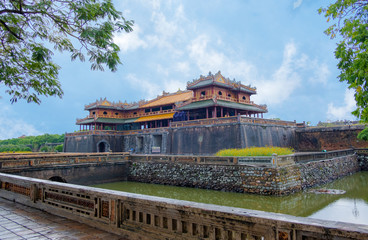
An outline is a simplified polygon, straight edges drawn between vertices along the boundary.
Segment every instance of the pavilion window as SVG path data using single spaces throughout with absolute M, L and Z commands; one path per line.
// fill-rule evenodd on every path
M 107 115 L 107 112 L 105 111 L 102 113 L 105 115 Z
M 145 108 L 145 113 L 151 112 L 150 111 L 150 109 L 148 107 L 146 110 Z
M 206 91 L 202 91 L 201 93 L 201 97 L 204 97 L 206 95 Z
M 173 109 L 173 106 L 171 105 L 167 106 L 163 106 L 162 109 L 163 110 L 168 110 Z
M 155 112 L 160 111 L 160 107 L 154 107 L 156 108 L 152 108 L 152 112 Z
M 241 98 L 244 100 L 246 100 L 246 97 L 244 96 Z
M 222 93 L 221 90 L 220 92 L 219 90 L 218 95 L 220 95 L 221 97 Z

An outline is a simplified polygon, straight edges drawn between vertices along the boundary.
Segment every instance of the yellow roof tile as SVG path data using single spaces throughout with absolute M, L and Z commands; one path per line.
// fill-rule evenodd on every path
M 140 106 L 140 108 L 144 108 L 157 106 L 161 106 L 171 104 L 177 102 L 182 102 L 188 100 L 192 98 L 192 91 L 183 91 L 185 92 L 176 93 L 164 96 L 159 97 L 148 102 L 147 104 Z
M 168 114 L 153 115 L 149 116 L 141 117 L 134 121 L 135 122 L 141 122 L 152 121 L 156 120 L 169 119 L 173 118 L 174 113 L 166 113 Z

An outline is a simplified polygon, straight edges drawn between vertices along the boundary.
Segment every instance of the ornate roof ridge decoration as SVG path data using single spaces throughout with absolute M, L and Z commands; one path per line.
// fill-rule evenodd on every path
M 209 74 L 206 76 L 200 75 L 200 78 L 198 79 L 193 79 L 192 81 L 188 81 L 187 84 L 187 88 L 189 88 L 196 85 L 197 84 L 202 81 L 211 80 L 213 81 L 211 82 L 219 82 L 227 85 L 230 87 L 238 89 L 244 88 L 250 91 L 255 92 L 256 92 L 256 87 L 253 87 L 250 85 L 247 86 L 243 84 L 239 81 L 236 81 L 235 78 L 232 80 L 229 79 L 222 76 L 221 71 L 218 71 L 214 76 L 210 71 Z
M 90 108 L 97 107 L 103 107 L 120 108 L 127 108 L 136 105 L 140 103 L 145 100 L 143 100 L 136 102 L 128 103 L 127 101 L 123 102 L 122 103 L 119 99 L 119 102 L 114 102 L 108 101 L 106 97 L 104 98 L 100 98 L 98 101 L 98 98 L 95 102 L 85 105 L 85 110 L 92 109 Z M 142 104 L 144 104 L 143 102 Z

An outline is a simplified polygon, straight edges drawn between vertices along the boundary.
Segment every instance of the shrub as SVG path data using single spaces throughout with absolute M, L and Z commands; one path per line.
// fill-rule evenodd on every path
M 361 131 L 358 135 L 357 138 L 365 141 L 368 141 L 368 127 L 367 127 Z
M 49 150 L 50 149 L 46 146 L 42 146 L 44 147 L 41 147 L 40 151 L 43 152 L 48 152 Z
M 293 153 L 295 151 L 291 148 L 271 147 L 249 147 L 251 148 L 237 149 L 223 149 L 216 153 L 216 156 L 272 156 L 272 154 L 283 155 L 288 155 Z
M 63 144 L 59 145 L 58 145 L 53 149 L 58 152 L 63 152 Z

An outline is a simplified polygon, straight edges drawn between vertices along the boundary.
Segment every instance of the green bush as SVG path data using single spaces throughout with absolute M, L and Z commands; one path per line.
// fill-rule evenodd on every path
M 44 147 L 41 147 L 40 151 L 43 152 L 49 152 L 49 148 L 46 146 L 42 146 Z
M 58 145 L 53 149 L 58 152 L 63 152 L 63 144 L 59 145 Z
M 365 141 L 368 141 L 368 127 L 367 127 L 361 131 L 358 135 L 357 138 Z

